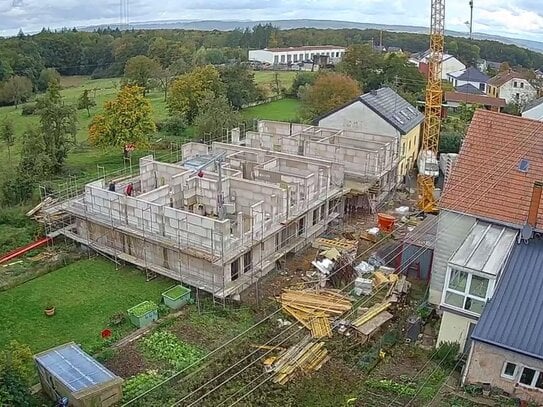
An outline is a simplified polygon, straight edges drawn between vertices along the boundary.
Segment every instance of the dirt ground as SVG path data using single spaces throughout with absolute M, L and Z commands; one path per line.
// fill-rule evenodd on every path
M 138 349 L 136 343 L 131 343 L 124 346 L 120 349 L 110 358 L 103 362 L 106 367 L 121 377 L 127 378 L 147 370 L 156 368 L 159 366 L 153 364 L 146 360 Z

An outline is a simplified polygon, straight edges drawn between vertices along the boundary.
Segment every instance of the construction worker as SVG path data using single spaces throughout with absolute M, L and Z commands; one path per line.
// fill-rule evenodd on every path
M 115 192 L 116 186 L 114 181 L 113 180 L 109 183 L 108 190 L 108 191 Z
M 126 187 L 125 190 L 125 194 L 128 196 L 132 196 L 133 190 L 133 183 L 129 183 Z

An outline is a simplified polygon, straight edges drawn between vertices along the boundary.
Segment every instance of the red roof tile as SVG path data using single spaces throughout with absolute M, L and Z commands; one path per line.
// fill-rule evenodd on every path
M 445 101 L 455 102 L 459 102 L 473 104 L 478 104 L 486 106 L 499 107 L 505 107 L 506 103 L 505 99 L 492 97 L 484 95 L 471 94 L 459 92 L 450 91 L 445 93 Z
M 521 226 L 526 224 L 534 182 L 543 180 L 543 122 L 479 109 L 474 116 L 462 146 L 459 156 L 444 190 L 441 204 L 442 208 L 504 223 Z M 543 202 L 540 202 L 537 229 L 543 229 Z M 524 159 L 529 161 L 528 172 L 519 171 L 519 162 Z
M 488 81 L 488 84 L 496 87 L 500 87 L 512 79 L 527 79 L 527 78 L 525 74 L 509 70 L 510 71 L 501 72 L 499 73 Z

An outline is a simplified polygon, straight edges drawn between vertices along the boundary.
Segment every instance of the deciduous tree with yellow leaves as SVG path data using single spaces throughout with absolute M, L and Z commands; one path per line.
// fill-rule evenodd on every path
M 93 145 L 102 146 L 111 146 L 122 147 L 127 144 L 133 144 L 140 148 L 148 146 L 149 142 L 149 136 L 156 131 L 155 123 L 152 118 L 152 109 L 149 101 L 143 95 L 143 88 L 135 85 L 126 85 L 120 91 L 114 100 L 106 102 L 104 106 L 104 113 L 94 117 L 89 127 L 89 140 Z

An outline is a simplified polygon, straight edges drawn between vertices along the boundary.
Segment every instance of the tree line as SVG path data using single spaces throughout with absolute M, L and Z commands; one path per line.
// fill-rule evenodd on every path
M 0 104 L 14 104 L 27 97 L 29 85 L 32 92 L 44 89 L 43 73 L 46 68 L 54 68 L 60 75 L 91 75 L 96 78 L 121 76 L 129 59 L 139 55 L 145 55 L 159 63 L 163 67 L 175 67 L 179 71 L 189 66 L 210 64 L 215 65 L 247 60 L 248 49 L 290 46 L 331 44 L 342 46 L 375 42 L 382 37 L 383 45 L 399 47 L 408 52 L 419 52 L 428 49 L 428 38 L 426 34 L 403 33 L 373 30 L 345 29 L 315 29 L 309 28 L 281 30 L 269 24 L 260 24 L 250 28 L 228 31 L 164 30 L 143 30 L 121 31 L 117 29 L 99 29 L 93 32 L 82 32 L 66 29 L 56 32 L 45 29 L 34 35 L 25 35 L 22 31 L 15 37 L 0 39 Z M 543 66 L 543 54 L 515 46 L 487 40 L 472 40 L 454 37 L 446 37 L 445 49 L 469 65 L 481 58 L 501 62 L 507 61 L 512 67 L 537 68 Z M 16 79 L 17 83 L 7 84 L 11 77 L 19 77 L 28 79 Z M 15 92 L 17 96 L 13 96 L 13 87 L 23 90 Z

